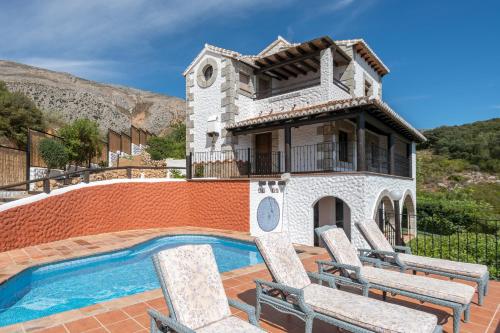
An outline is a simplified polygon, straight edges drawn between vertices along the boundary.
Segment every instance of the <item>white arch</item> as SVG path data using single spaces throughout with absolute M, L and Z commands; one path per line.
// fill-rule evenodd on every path
M 406 190 L 403 196 L 402 204 L 400 206 L 401 212 L 399 213 L 403 214 L 403 209 L 406 207 L 407 214 L 406 221 L 402 221 L 402 226 L 407 225 L 408 227 L 407 235 L 411 237 L 415 236 L 417 232 L 417 228 L 416 205 L 416 201 L 413 196 L 411 190 Z

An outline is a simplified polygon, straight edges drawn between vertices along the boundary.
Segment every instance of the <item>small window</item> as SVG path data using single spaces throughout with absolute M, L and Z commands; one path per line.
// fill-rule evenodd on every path
M 271 84 L 270 80 L 268 80 L 260 78 L 259 80 L 259 84 L 258 88 L 259 90 L 258 97 L 261 98 L 265 98 L 271 95 Z
M 205 67 L 203 71 L 203 75 L 206 81 L 210 80 L 213 74 L 213 67 L 210 65 L 209 65 Z
M 250 81 L 250 75 L 246 74 L 247 73 L 240 72 L 239 75 L 239 85 L 240 89 L 245 90 L 243 91 L 251 92 Z
M 372 84 L 368 81 L 365 80 L 365 82 L 364 95 L 367 96 L 367 97 L 372 95 Z

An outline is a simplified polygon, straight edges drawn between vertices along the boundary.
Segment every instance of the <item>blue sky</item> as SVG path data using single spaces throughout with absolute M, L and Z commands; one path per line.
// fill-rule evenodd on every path
M 181 73 L 201 49 L 206 42 L 246 54 L 256 54 L 279 35 L 297 43 L 323 35 L 329 35 L 334 39 L 364 38 L 392 71 L 384 79 L 383 99 L 417 128 L 429 128 L 441 125 L 458 124 L 500 116 L 500 1 L 423 0 L 419 1 L 387 0 L 338 0 L 320 1 L 276 0 L 272 1 L 252 0 L 233 1 L 217 0 L 192 1 L 152 0 L 28 0 L 16 1 L 0 0 L 0 29 L 2 36 L 0 59 L 7 59 L 74 74 L 88 79 L 125 85 L 184 98 L 184 81 Z

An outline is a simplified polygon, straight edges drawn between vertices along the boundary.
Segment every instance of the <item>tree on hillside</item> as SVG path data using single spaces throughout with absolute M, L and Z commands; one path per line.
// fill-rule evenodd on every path
M 57 133 L 63 138 L 68 154 L 69 161 L 73 162 L 77 165 L 90 165 L 90 161 L 96 156 L 100 155 L 102 150 L 101 137 L 97 123 L 88 119 L 77 119 L 73 123 L 63 126 Z
M 153 160 L 161 160 L 167 158 L 174 158 L 181 159 L 185 158 L 186 127 L 183 122 L 179 122 L 172 125 L 169 133 L 165 136 L 153 137 L 148 141 L 148 146 L 147 151 L 150 155 Z
M 8 139 L 16 144 L 20 148 L 24 148 L 27 141 L 27 128 L 31 128 L 37 130 L 45 130 L 45 124 L 42 113 L 29 98 L 22 94 L 17 92 L 9 92 L 4 82 L 0 82 L 0 136 L 4 136 Z
M 68 161 L 68 154 L 66 148 L 63 143 L 59 140 L 50 138 L 43 138 L 39 143 L 39 148 L 40 154 L 43 160 L 47 166 L 47 175 L 50 175 L 50 170 L 55 168 L 64 169 Z

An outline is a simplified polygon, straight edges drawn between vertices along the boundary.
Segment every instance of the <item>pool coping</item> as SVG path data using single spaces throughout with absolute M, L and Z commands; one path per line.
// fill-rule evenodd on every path
M 60 262 L 78 258 L 104 254 L 115 251 L 126 249 L 158 237 L 181 235 L 194 235 L 213 236 L 252 243 L 254 239 L 249 233 L 228 230 L 193 227 L 178 227 L 174 228 L 140 229 L 70 238 L 62 242 L 81 240 L 91 242 L 93 238 L 104 238 L 108 236 L 119 236 L 123 234 L 138 232 L 138 235 L 124 242 L 120 242 L 118 246 L 111 245 L 95 251 L 90 250 L 76 252 L 62 256 L 54 256 L 24 264 L 17 264 L 16 269 L 9 268 L 11 273 L 6 276 L 2 275 L 2 268 L 0 268 L 0 284 L 4 283 L 17 274 L 25 270 L 42 265 Z M 66 323 L 94 315 L 142 302 L 151 301 L 163 296 L 160 288 L 132 295 L 118 298 L 81 308 L 66 311 L 43 317 L 7 326 L 0 327 L 0 333 L 13 332 L 30 332 Z M 267 268 L 264 263 L 257 264 L 221 273 L 222 281 L 239 276 L 258 272 Z M 294 245 L 301 259 L 305 259 L 323 253 L 323 249 L 302 245 Z M 44 247 L 51 243 L 56 245 L 63 241 L 58 241 L 39 245 Z M 14 250 L 6 253 L 18 251 Z

